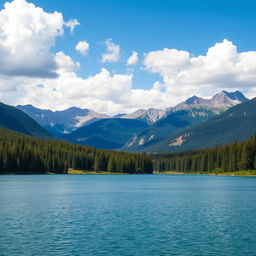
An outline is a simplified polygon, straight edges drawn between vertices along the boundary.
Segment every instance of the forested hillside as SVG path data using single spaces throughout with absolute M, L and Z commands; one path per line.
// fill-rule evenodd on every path
M 32 118 L 22 111 L 12 106 L 7 105 L 2 103 L 0 103 L 0 127 L 5 128 L 19 132 L 28 135 L 40 138 L 47 139 L 53 139 L 53 137 Z
M 91 171 L 105 171 L 131 173 L 152 173 L 152 160 L 144 154 L 133 154 L 111 151 L 104 151 L 85 146 L 80 146 L 63 142 L 42 140 L 23 135 L 6 129 L 0 128 L 0 173 L 44 173 L 48 172 L 61 173 L 67 173 L 68 168 Z
M 177 153 L 169 153 L 152 155 L 154 162 L 154 169 L 158 171 L 198 172 L 232 172 L 242 170 L 256 170 L 256 136 L 247 141 L 237 143 L 237 142 L 223 146 L 218 147 L 199 150 L 181 152 Z

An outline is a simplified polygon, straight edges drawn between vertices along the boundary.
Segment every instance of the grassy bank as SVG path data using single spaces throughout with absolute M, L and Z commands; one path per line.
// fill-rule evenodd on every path
M 162 171 L 160 172 L 154 171 L 153 174 L 187 174 L 183 172 L 173 171 Z
M 154 174 L 203 174 L 208 175 L 225 176 L 256 176 L 256 170 L 243 170 L 243 171 L 225 172 L 184 172 L 168 171 L 158 172 L 154 172 Z
M 120 172 L 116 172 L 100 171 L 91 171 L 77 170 L 70 168 L 69 167 L 67 174 L 113 174 L 111 175 L 116 174 L 120 174 L 118 175 L 129 174 L 127 173 Z
M 213 175 L 230 176 L 256 176 L 256 170 L 245 170 L 243 171 L 227 172 L 220 173 L 214 174 L 213 172 Z

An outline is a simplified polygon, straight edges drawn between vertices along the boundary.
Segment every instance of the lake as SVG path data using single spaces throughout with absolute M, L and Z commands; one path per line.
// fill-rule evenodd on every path
M 8 176 L 0 176 L 0 255 L 20 256 L 24 255 L 29 256 L 105 255 L 129 255 L 134 256 L 169 255 L 194 256 L 205 255 L 226 256 L 233 255 L 237 256 L 256 255 L 256 177 L 231 177 L 199 175 L 32 175 Z

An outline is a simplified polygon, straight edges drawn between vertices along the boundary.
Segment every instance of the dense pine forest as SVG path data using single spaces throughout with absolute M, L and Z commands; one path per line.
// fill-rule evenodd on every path
M 27 136 L 5 129 L 0 128 L 0 173 L 45 173 L 49 172 L 60 173 L 67 173 L 68 168 L 91 171 L 102 171 L 132 173 L 152 173 L 153 169 L 152 160 L 146 154 L 136 154 L 111 151 L 98 150 L 90 147 L 76 145 L 63 142 L 47 140 L 42 140 Z
M 221 172 L 232 172 L 242 170 L 256 170 L 256 136 L 247 141 L 237 143 L 237 142 L 223 146 L 199 150 L 190 151 L 175 153 L 156 154 L 152 156 L 154 160 L 154 171 L 167 171 L 190 172 L 212 172 L 216 173 Z
M 85 146 L 81 146 L 63 142 L 50 140 L 43 140 L 20 134 L 6 129 L 0 128 L 0 173 L 45 173 L 50 172 L 62 174 L 67 172 L 69 168 L 81 170 L 101 172 L 99 171 L 131 173 L 153 173 L 153 171 L 202 172 L 212 172 L 216 173 L 221 172 L 230 172 L 242 170 L 256 170 L 256 136 L 245 142 L 234 143 L 223 146 L 212 148 L 174 153 L 154 154 L 150 155 L 134 153 L 98 150 L 94 148 Z

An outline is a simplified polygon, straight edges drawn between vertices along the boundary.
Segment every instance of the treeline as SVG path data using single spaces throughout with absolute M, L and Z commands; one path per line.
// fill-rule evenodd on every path
M 166 171 L 189 172 L 230 172 L 242 170 L 256 170 L 256 137 L 254 137 L 249 140 L 244 142 L 234 143 L 223 146 L 199 150 L 190 151 L 175 153 L 170 153 L 158 154 L 152 155 L 154 163 L 154 171 Z
M 67 173 L 68 168 L 90 171 L 106 171 L 113 172 L 136 173 L 152 173 L 153 169 L 152 159 L 148 156 L 144 154 L 126 153 L 120 152 L 99 150 L 85 146 L 80 146 L 63 142 L 56 141 L 42 140 L 27 136 L 5 129 L 0 129 L 0 173 L 44 173 L 48 172 L 61 173 Z

